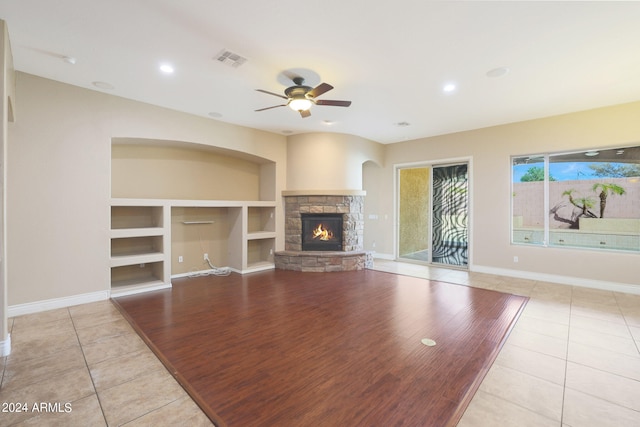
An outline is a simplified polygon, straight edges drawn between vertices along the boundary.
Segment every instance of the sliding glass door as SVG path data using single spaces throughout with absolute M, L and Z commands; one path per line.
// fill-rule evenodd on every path
M 432 262 L 466 267 L 468 263 L 468 169 L 467 164 L 434 167 L 433 172 L 432 225 Z
M 398 258 L 407 261 L 443 264 L 452 266 L 467 267 L 468 263 L 468 165 L 463 163 L 451 165 L 435 165 L 400 168 L 398 172 Z

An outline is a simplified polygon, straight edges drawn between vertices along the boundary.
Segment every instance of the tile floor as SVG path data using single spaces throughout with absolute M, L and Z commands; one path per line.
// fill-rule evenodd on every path
M 581 427 L 640 426 L 640 295 L 625 294 L 498 276 L 376 260 L 375 269 L 528 296 L 530 300 L 512 333 L 461 420 L 458 427 L 530 426 Z M 27 402 L 30 412 L 0 413 L 0 426 L 54 425 L 83 426 L 212 425 L 206 417 L 165 369 L 109 301 L 105 301 L 18 317 L 11 319 L 12 353 L 8 358 L 0 358 L 1 381 L 0 402 Z M 62 412 L 46 413 L 33 412 L 32 404 L 40 402 L 60 403 Z M 64 412 L 64 403 L 71 403 L 71 412 Z
M 211 426 L 210 421 L 153 354 L 109 300 L 93 303 L 16 317 L 10 320 L 12 351 L 8 357 L 1 358 L 2 380 L 0 391 L 0 403 L 27 403 L 28 412 L 0 412 L 0 426 L 152 426 Z M 53 412 L 33 411 L 33 404 L 54 403 Z

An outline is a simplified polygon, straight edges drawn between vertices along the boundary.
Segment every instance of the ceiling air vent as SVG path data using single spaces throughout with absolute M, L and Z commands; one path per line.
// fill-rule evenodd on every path
M 223 49 L 215 57 L 215 59 L 220 62 L 230 66 L 236 68 L 245 63 L 247 59 L 233 52 Z

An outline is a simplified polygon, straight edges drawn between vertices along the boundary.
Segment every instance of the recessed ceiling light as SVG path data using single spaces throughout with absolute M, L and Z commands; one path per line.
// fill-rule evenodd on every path
M 174 68 L 171 64 L 165 63 L 166 64 L 161 64 L 160 67 L 159 67 L 162 72 L 167 74 L 171 74 L 174 72 Z
M 334 122 L 330 120 L 324 120 L 323 123 L 328 126 L 332 125 L 336 122 Z
M 401 127 L 406 127 L 410 126 L 410 123 L 409 123 L 405 121 L 401 121 L 403 122 L 399 122 L 395 123 L 396 126 Z
M 114 86 L 106 82 L 99 81 L 96 81 L 92 82 L 92 85 L 100 89 L 107 90 L 113 90 L 114 88 Z
M 502 77 L 506 75 L 511 71 L 508 67 L 499 67 L 488 71 L 486 74 L 487 77 L 494 78 Z
M 586 154 L 584 155 L 591 157 L 599 155 L 599 152 L 597 151 L 588 151 L 584 153 Z
M 448 93 L 452 92 L 456 90 L 456 85 L 452 83 L 448 83 L 443 86 L 443 91 Z

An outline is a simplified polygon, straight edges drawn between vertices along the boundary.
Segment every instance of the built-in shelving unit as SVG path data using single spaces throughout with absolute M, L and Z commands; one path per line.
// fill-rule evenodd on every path
M 204 238 L 218 267 L 227 267 L 241 274 L 274 268 L 275 234 L 275 201 L 166 200 L 162 199 L 111 199 L 111 257 L 110 261 L 111 275 L 111 293 L 119 295 L 157 289 L 171 286 L 172 266 L 172 244 L 186 251 L 189 244 L 201 246 Z M 202 255 L 198 254 L 198 262 L 203 271 L 207 269 L 202 262 Z M 176 258 L 184 259 L 181 253 L 175 253 Z
M 225 267 L 242 274 L 275 267 L 277 191 L 276 162 L 285 152 L 270 153 L 267 158 L 232 149 L 193 142 L 126 137 L 113 137 L 112 142 L 111 169 L 111 198 L 110 262 L 112 294 L 134 293 L 170 286 L 172 278 L 194 275 Z
M 138 200 L 113 200 L 111 206 L 111 257 L 110 261 L 111 275 L 111 294 L 122 294 L 136 292 L 142 289 L 146 290 L 162 288 L 168 286 L 169 271 L 165 262 L 166 250 L 169 245 L 168 232 L 168 212 L 165 206 L 154 202 Z

